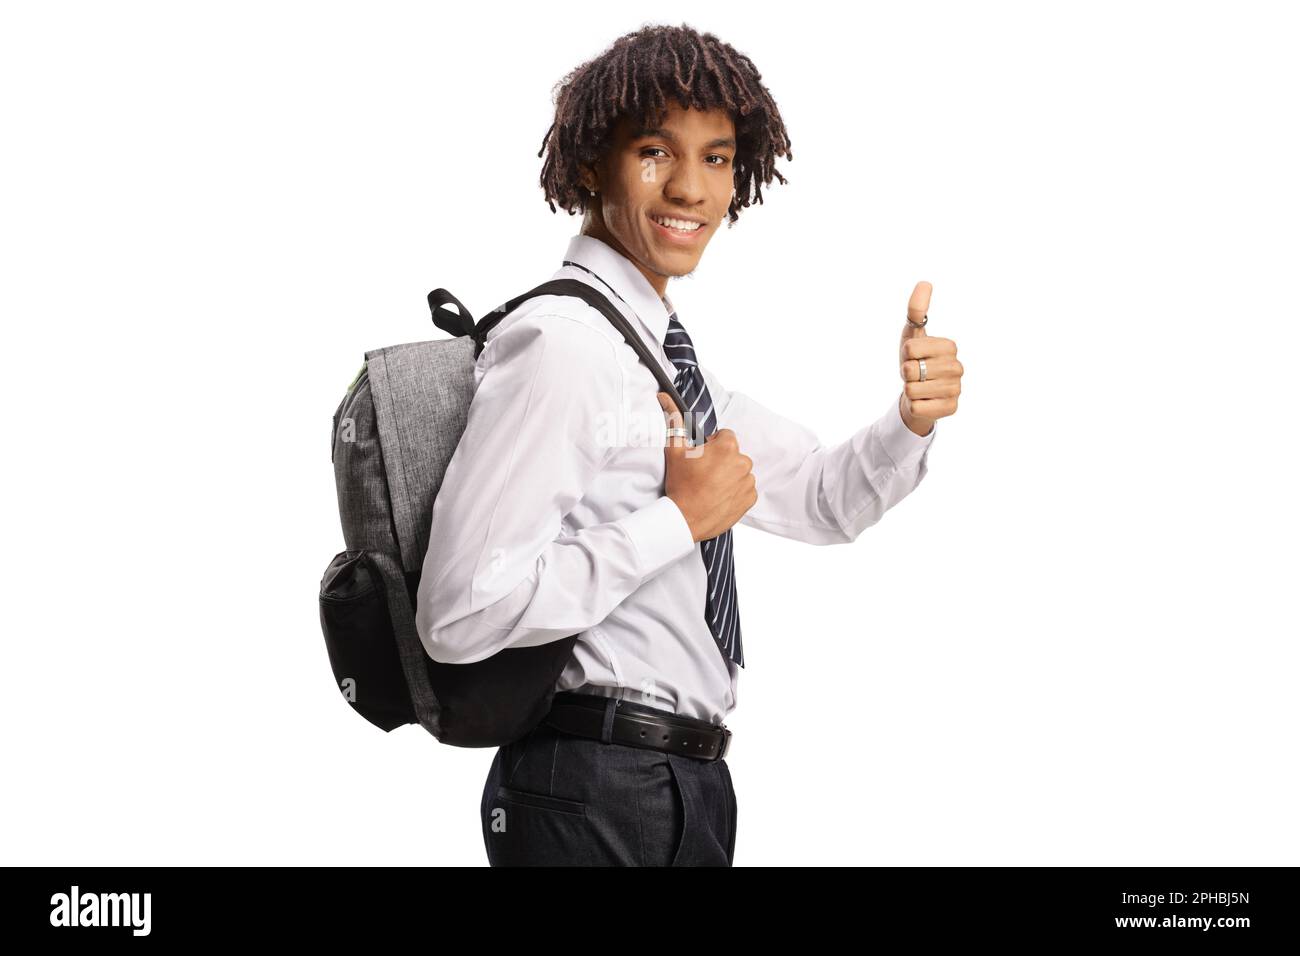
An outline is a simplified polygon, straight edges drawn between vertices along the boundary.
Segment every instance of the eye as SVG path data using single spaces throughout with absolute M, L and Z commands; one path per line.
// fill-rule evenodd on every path
M 718 154 L 713 154 L 708 158 L 717 158 L 721 160 L 721 162 L 712 165 L 720 166 L 725 165 L 729 162 L 729 158 L 725 156 Z
M 648 152 L 655 151 L 665 153 L 663 149 L 659 147 L 649 147 L 641 151 L 643 155 Z

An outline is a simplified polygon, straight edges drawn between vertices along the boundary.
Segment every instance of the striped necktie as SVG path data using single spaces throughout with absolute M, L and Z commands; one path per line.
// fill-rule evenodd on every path
M 731 527 L 721 535 L 700 542 L 702 558 L 707 570 L 706 620 L 723 656 L 740 666 L 744 666 L 733 563 L 732 532 Z M 699 430 L 692 427 L 690 433 L 702 439 L 716 431 L 716 417 L 711 398 L 699 367 L 693 345 L 674 310 L 670 316 L 664 346 L 666 353 L 679 370 L 674 383 Z

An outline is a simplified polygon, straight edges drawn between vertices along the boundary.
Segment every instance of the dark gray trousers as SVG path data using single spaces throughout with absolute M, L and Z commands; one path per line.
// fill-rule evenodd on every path
M 710 761 L 570 735 L 543 724 L 517 742 L 498 748 L 485 783 L 480 808 L 485 845 L 490 866 L 731 866 L 734 853 L 737 806 L 731 776 L 725 760 Z

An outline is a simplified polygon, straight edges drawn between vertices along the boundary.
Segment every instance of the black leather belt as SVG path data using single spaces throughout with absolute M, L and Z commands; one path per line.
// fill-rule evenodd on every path
M 723 759 L 729 750 L 732 733 L 726 726 L 673 714 L 667 711 L 611 697 L 571 691 L 561 691 L 554 694 L 551 709 L 543 722 L 556 729 L 569 734 L 642 748 L 676 753 L 708 761 Z

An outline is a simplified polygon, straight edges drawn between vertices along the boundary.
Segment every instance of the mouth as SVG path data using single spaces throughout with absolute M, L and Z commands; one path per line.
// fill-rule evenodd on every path
M 689 218 L 654 214 L 648 214 L 648 218 L 654 227 L 657 233 L 675 244 L 684 245 L 690 245 L 699 241 L 707 230 L 704 222 L 694 217 Z

